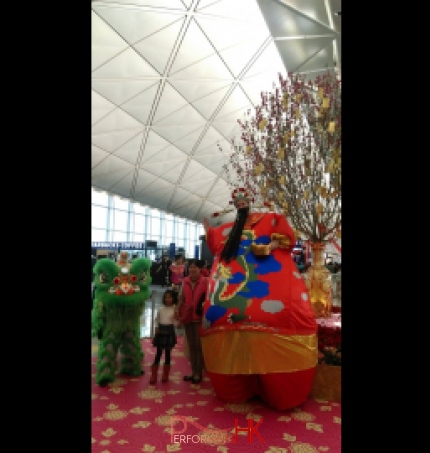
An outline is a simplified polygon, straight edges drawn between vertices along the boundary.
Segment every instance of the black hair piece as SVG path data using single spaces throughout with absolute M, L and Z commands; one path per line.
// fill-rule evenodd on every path
M 220 255 L 220 260 L 224 260 L 228 262 L 234 257 L 236 257 L 239 247 L 241 241 L 242 233 L 249 211 L 249 206 L 237 210 L 237 216 L 223 249 Z

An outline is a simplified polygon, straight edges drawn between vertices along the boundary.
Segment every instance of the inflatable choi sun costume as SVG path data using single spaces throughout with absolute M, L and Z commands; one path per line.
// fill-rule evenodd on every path
M 271 213 L 249 213 L 244 227 L 237 256 L 228 262 L 220 261 L 219 257 L 234 222 L 207 229 L 206 237 L 208 248 L 215 257 L 209 278 L 208 294 L 204 306 L 204 314 L 202 330 L 202 345 L 207 372 L 218 398 L 228 403 L 243 403 L 257 394 L 270 406 L 278 410 L 285 410 L 303 403 L 310 393 L 317 363 L 317 324 L 306 285 L 291 256 L 295 241 L 294 232 L 283 215 Z M 279 239 L 279 248 L 269 252 L 268 246 L 272 239 Z
M 149 288 L 151 281 L 150 273 L 151 261 L 146 258 L 137 258 L 130 263 L 127 259 L 128 255 L 123 251 L 117 263 L 108 258 L 98 260 L 93 269 L 94 275 L 95 293 L 92 312 L 92 336 L 97 336 L 99 344 L 97 364 L 95 380 L 98 385 L 105 386 L 115 380 L 116 360 L 119 351 L 121 355 L 121 365 L 120 372 L 132 376 L 138 376 L 144 373 L 142 366 L 143 353 L 140 338 L 140 319 L 150 292 Z

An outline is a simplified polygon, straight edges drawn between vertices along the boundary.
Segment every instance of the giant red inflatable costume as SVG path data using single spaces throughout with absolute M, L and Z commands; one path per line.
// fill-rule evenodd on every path
M 218 398 L 229 403 L 243 403 L 253 396 L 259 396 L 270 406 L 278 410 L 285 410 L 301 404 L 306 400 L 310 392 L 317 362 L 317 325 L 306 285 L 291 256 L 291 251 L 295 244 L 294 232 L 284 216 L 273 212 L 263 213 L 250 212 L 243 229 L 238 254 L 228 262 L 220 259 L 220 254 L 234 222 L 207 229 L 206 236 L 208 248 L 215 257 L 210 275 L 201 334 L 206 370 Z M 274 239 L 279 240 L 279 247 L 269 253 L 268 244 Z

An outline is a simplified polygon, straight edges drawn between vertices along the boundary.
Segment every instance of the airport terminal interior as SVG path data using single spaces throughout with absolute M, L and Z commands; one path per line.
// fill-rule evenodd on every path
M 92 0 L 91 5 L 91 427 L 91 453 L 191 452 L 340 453 L 342 441 L 341 348 L 342 317 L 341 168 L 341 0 Z M 164 292 L 172 286 L 171 276 L 160 278 L 159 268 L 164 256 L 171 261 L 178 257 L 206 262 L 207 278 L 201 314 L 196 311 L 195 282 L 186 281 L 192 321 L 175 327 L 178 342 L 158 364 L 152 342 Z M 144 272 L 152 279 L 142 313 L 138 292 L 145 292 Z M 129 264 L 117 264 L 124 253 Z M 100 262 L 105 267 L 93 273 Z M 138 271 L 128 272 L 135 263 Z

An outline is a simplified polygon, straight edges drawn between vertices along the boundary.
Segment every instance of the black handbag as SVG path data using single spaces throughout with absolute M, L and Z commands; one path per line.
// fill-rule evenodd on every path
M 206 297 L 206 293 L 203 293 L 195 309 L 195 313 L 199 316 L 202 316 L 203 312 L 203 305 Z

